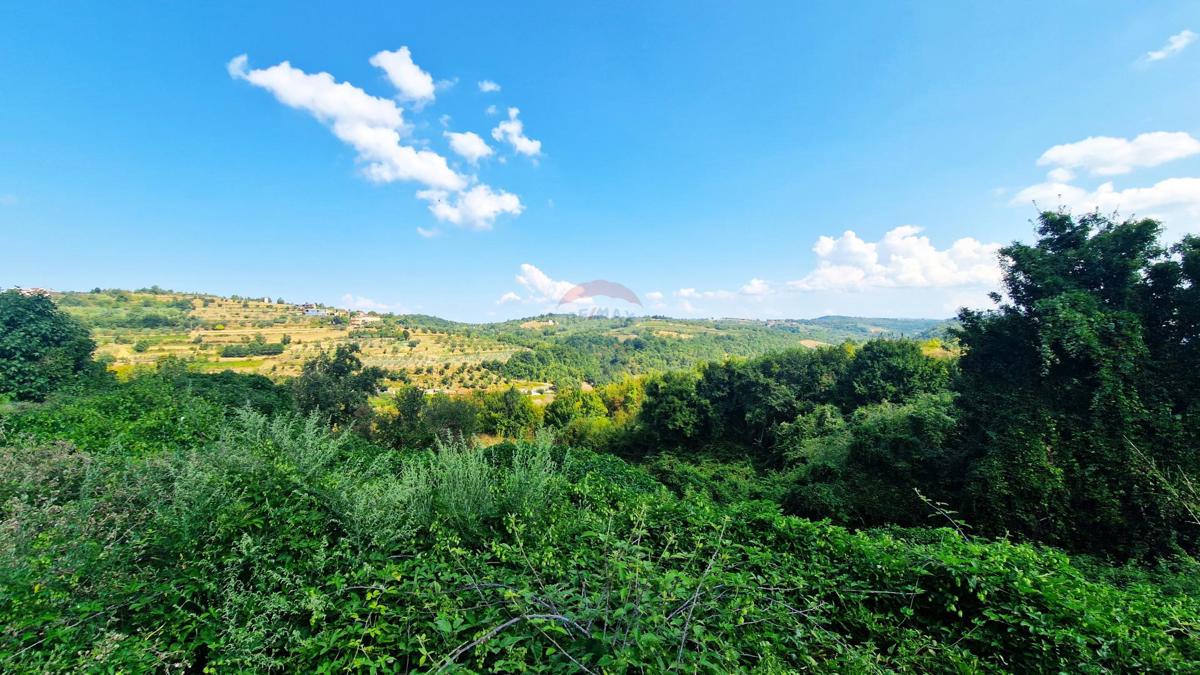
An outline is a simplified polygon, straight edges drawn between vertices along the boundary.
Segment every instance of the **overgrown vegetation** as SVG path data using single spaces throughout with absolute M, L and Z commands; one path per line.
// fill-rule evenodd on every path
M 119 380 L 97 374 L 87 333 L 43 296 L 0 295 L 0 325 L 21 331 L 21 340 L 0 339 L 0 388 L 10 399 L 0 417 L 0 671 L 315 671 L 640 672 L 679 671 L 1194 672 L 1200 667 L 1198 396 L 1200 239 L 1159 249 L 1157 223 L 1048 213 L 1040 219 L 1038 243 L 1004 248 L 1006 298 L 992 312 L 963 312 L 951 348 L 903 339 L 877 339 L 740 357 L 735 349 L 697 367 L 677 362 L 646 376 L 634 354 L 658 348 L 589 337 L 575 322 L 547 324 L 513 367 L 548 368 L 531 376 L 560 382 L 542 405 L 512 385 L 453 395 L 409 384 L 365 360 L 352 342 L 312 355 L 298 377 L 282 384 L 258 375 L 202 373 L 189 361 L 169 357 Z M 461 335 L 473 329 L 424 317 L 403 330 Z

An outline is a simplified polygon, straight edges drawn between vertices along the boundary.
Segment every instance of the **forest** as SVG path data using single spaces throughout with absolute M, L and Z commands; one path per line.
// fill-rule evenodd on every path
M 1051 211 L 1038 217 L 1035 241 L 1002 248 L 1003 289 L 988 310 L 962 310 L 953 322 L 860 320 L 844 317 L 766 324 L 554 317 L 476 326 L 414 315 L 388 316 L 346 339 L 323 318 L 270 314 L 285 303 L 188 298 L 160 289 L 49 295 L 9 290 L 0 299 L 0 672 L 432 671 L 475 672 L 1198 672 L 1200 666 L 1200 236 L 1164 243 L 1158 221 Z M 224 331 L 229 309 L 255 312 L 247 331 L 281 332 L 216 343 L 223 359 L 298 355 L 294 371 L 235 371 L 189 347 Z M 397 369 L 433 342 L 471 387 L 430 386 L 433 363 Z M 109 335 L 155 358 L 121 370 L 97 356 L 99 334 Z M 170 349 L 159 348 L 171 330 L 204 331 Z M 304 352 L 292 337 L 339 335 Z

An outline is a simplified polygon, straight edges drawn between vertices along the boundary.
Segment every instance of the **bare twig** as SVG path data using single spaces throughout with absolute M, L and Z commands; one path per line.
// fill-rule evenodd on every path
M 723 535 L 727 524 L 727 520 L 722 525 L 718 538 L 717 544 L 698 583 L 690 601 L 686 620 L 683 629 L 679 646 L 677 652 L 675 663 L 677 664 L 681 661 L 694 612 L 696 602 L 702 591 L 706 580 L 714 565 L 716 559 L 722 548 L 723 542 Z
M 922 494 L 919 489 L 914 487 L 913 490 L 921 501 L 935 511 L 935 515 L 940 515 L 945 518 L 963 539 L 970 539 L 963 529 L 963 524 L 953 518 L 953 512 L 948 510 L 945 503 L 939 502 L 931 499 Z
M 579 625 L 567 617 L 557 614 L 526 614 L 511 618 L 491 628 L 483 635 L 476 639 L 463 644 L 453 650 L 439 665 L 438 670 L 443 670 L 456 661 L 459 657 L 483 644 L 508 628 L 523 621 L 550 620 L 558 621 L 568 625 Z

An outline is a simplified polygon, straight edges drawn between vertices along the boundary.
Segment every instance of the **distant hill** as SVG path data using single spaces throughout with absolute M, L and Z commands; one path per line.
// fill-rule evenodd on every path
M 396 371 L 398 377 L 430 389 L 451 391 L 515 385 L 530 389 L 543 382 L 582 380 L 598 384 L 632 374 L 686 367 L 731 356 L 750 357 L 778 349 L 815 346 L 882 337 L 939 337 L 952 322 L 934 319 L 898 319 L 837 316 L 793 320 L 683 319 L 661 316 L 615 317 L 548 314 L 492 323 L 462 323 L 428 315 L 353 312 L 313 303 L 295 304 L 276 299 L 175 292 L 153 287 L 134 291 L 112 289 L 52 294 L 60 305 L 91 328 L 99 344 L 98 355 L 120 373 L 171 355 L 189 360 L 197 371 L 234 370 L 259 373 L 278 378 L 295 374 L 306 359 L 341 343 L 358 342 L 366 362 Z

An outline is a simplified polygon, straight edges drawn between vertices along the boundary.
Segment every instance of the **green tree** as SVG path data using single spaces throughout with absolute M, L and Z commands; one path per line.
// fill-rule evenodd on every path
M 960 315 L 962 429 L 971 467 L 966 498 L 968 517 L 996 532 L 1006 530 L 1076 548 L 1127 555 L 1167 553 L 1180 547 L 1195 552 L 1199 532 L 1148 465 L 1193 480 L 1200 474 L 1197 363 L 1197 283 L 1200 279 L 1200 245 L 1190 236 L 1174 248 L 1174 258 L 1158 244 L 1160 225 L 1152 220 L 1113 221 L 1095 213 L 1076 218 L 1064 213 L 1041 214 L 1036 245 L 1013 244 L 1001 250 L 1008 301 L 991 311 L 963 311 Z
M 91 358 L 96 346 L 85 327 L 57 307 L 49 297 L 41 294 L 24 295 L 14 289 L 0 293 L 0 394 L 20 400 L 43 400 L 50 393 L 75 380 L 100 371 Z
M 606 415 L 607 409 L 600 395 L 593 391 L 584 391 L 580 389 L 568 389 L 558 393 L 554 399 L 545 409 L 545 422 L 547 426 L 558 429 L 565 428 L 577 419 L 593 417 L 602 417 Z
M 387 375 L 387 371 L 381 368 L 364 366 L 359 357 L 360 347 L 354 343 L 338 345 L 334 352 L 324 352 L 304 364 L 301 375 L 292 382 L 293 395 L 298 409 L 306 413 L 317 411 L 328 416 L 332 424 L 342 426 L 355 422 L 365 423 L 370 419 L 371 411 L 368 403 L 369 397 L 379 393 L 382 381 Z
M 707 404 L 697 393 L 698 376 L 691 372 L 670 372 L 647 381 L 645 399 L 640 410 L 639 419 L 644 429 L 657 444 L 669 447 L 680 447 L 700 438 L 704 428 Z
M 538 411 L 530 399 L 513 386 L 501 392 L 488 392 L 481 397 L 482 401 L 481 423 L 484 431 L 506 437 L 520 437 L 528 434 L 537 428 L 539 420 Z
M 948 381 L 948 369 L 945 361 L 925 356 L 918 342 L 910 340 L 880 340 L 867 341 L 854 355 L 839 384 L 844 409 L 851 410 L 859 406 L 884 402 L 903 403 L 919 394 L 936 392 L 945 389 Z
M 444 440 L 470 440 L 479 430 L 480 409 L 476 403 L 468 398 L 451 396 L 444 394 L 436 394 L 428 399 L 422 412 L 421 425 L 427 439 L 427 445 L 435 437 Z

